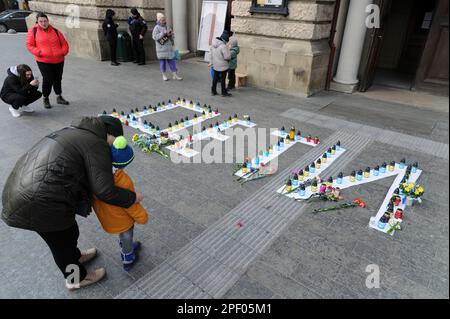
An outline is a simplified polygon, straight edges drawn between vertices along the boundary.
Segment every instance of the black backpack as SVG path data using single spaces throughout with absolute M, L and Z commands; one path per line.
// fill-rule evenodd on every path
M 58 30 L 55 28 L 53 28 L 56 34 L 59 41 L 60 47 L 62 47 L 61 39 L 60 39 Z M 34 27 L 33 30 L 34 40 L 36 40 L 37 27 Z

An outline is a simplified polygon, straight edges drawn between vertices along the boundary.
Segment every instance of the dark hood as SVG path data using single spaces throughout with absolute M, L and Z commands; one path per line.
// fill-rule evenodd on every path
M 105 125 L 103 123 L 99 118 L 95 117 L 81 117 L 83 118 L 78 118 L 72 121 L 71 126 L 74 127 L 81 129 L 86 130 L 92 133 L 106 141 L 107 137 Z

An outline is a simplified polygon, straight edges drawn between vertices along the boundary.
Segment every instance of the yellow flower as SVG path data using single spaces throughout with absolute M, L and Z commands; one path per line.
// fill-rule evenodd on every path
M 408 188 L 414 188 L 414 184 L 410 183 L 408 186 L 410 187 Z
M 406 183 L 404 183 L 402 184 L 403 188 L 407 187 L 409 185 Z
M 136 142 L 138 140 L 139 136 L 138 134 L 134 134 L 132 138 L 132 142 Z
M 424 192 L 424 190 L 422 186 L 419 186 L 418 191 L 422 193 Z
M 407 187 L 403 190 L 406 192 L 410 192 L 410 188 Z

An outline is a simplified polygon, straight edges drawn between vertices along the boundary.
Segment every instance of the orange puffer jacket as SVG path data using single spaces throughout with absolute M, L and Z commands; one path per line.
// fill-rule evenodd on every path
M 26 39 L 26 46 L 29 52 L 35 56 L 35 61 L 52 64 L 57 64 L 63 62 L 65 57 L 69 51 L 69 46 L 63 34 L 59 30 L 57 31 L 50 25 L 47 30 L 43 30 L 37 23 L 35 26 L 29 29 Z M 36 33 L 34 32 L 34 28 L 36 28 Z
M 148 214 L 144 208 L 138 203 L 133 204 L 130 208 L 127 209 L 116 206 L 110 205 L 94 197 L 92 205 L 97 216 L 101 224 L 105 231 L 112 234 L 116 234 L 124 232 L 128 230 L 133 226 L 135 222 L 139 224 L 145 224 L 148 220 Z M 115 172 L 114 176 L 115 186 L 133 191 L 135 191 L 133 183 L 130 177 L 121 168 Z

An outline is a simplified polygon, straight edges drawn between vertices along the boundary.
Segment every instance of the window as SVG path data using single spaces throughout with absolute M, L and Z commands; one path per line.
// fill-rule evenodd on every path
M 286 16 L 289 14 L 288 7 L 288 0 L 252 0 L 252 4 L 250 9 L 250 13 L 261 13 L 276 14 L 280 14 Z

